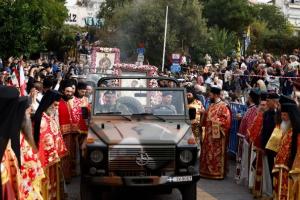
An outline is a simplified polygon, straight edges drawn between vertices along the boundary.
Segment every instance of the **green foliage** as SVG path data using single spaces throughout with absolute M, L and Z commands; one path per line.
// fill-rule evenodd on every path
M 0 54 L 2 57 L 17 56 L 23 54 L 28 56 L 32 53 L 43 50 L 44 45 L 43 38 L 43 34 L 48 31 L 51 31 L 59 27 L 61 27 L 67 14 L 67 10 L 64 6 L 64 1 L 60 0 L 45 1 L 43 0 L 2 0 L 0 3 Z
M 264 51 L 265 49 L 276 54 L 285 52 L 286 53 L 297 47 L 299 39 L 293 35 L 293 30 L 292 26 L 288 21 L 286 17 L 284 17 L 283 13 L 274 5 L 259 4 L 254 6 L 258 14 L 255 21 L 251 25 L 251 41 L 250 52 L 253 50 L 260 51 Z
M 76 45 L 75 36 L 77 32 L 81 32 L 86 31 L 85 29 L 77 26 L 74 26 L 65 24 L 61 27 L 57 29 L 50 32 L 45 33 L 43 37 L 45 41 L 45 45 L 47 50 L 51 51 L 56 52 L 59 57 L 62 58 L 65 52 L 67 52 L 73 47 Z
M 279 55 L 289 53 L 293 50 L 300 47 L 300 40 L 299 36 L 292 36 L 288 34 L 282 33 L 276 33 L 265 39 L 264 42 L 264 46 L 268 51 L 273 53 L 275 55 Z
M 114 15 L 115 11 L 115 9 L 120 8 L 118 7 L 122 7 L 127 3 L 129 3 L 133 1 L 131 0 L 106 0 L 105 2 L 101 3 L 100 7 L 99 18 L 102 18 L 109 19 Z
M 104 43 L 111 46 L 119 47 L 125 58 L 131 62 L 136 60 L 136 48 L 141 41 L 145 44 L 146 53 L 145 57 L 149 60 L 150 63 L 160 66 L 163 47 L 165 16 L 165 11 L 167 4 L 169 7 L 168 28 L 166 49 L 167 55 L 176 52 L 181 52 L 186 49 L 198 46 L 207 37 L 205 21 L 203 20 L 201 15 L 202 7 L 198 1 L 194 0 L 162 0 L 158 1 L 154 0 L 150 0 L 146 1 L 134 1 L 114 9 L 110 20 L 106 20 L 105 30 L 110 33 L 108 38 L 103 38 Z
M 281 11 L 276 6 L 267 4 L 251 4 L 246 0 L 202 0 L 204 3 L 204 16 L 207 18 L 209 26 L 217 26 L 220 28 L 225 28 L 226 30 L 235 32 L 237 37 L 239 37 L 242 45 L 243 45 L 242 33 L 246 31 L 247 28 L 250 24 L 251 30 L 251 35 L 250 33 L 251 41 L 250 46 L 247 51 L 252 52 L 253 50 L 260 51 L 267 49 L 272 52 L 277 53 L 284 51 L 289 52 L 297 44 L 298 38 L 293 36 L 293 28 Z M 218 53 L 218 46 L 222 44 L 222 42 L 214 47 Z M 211 36 L 212 38 L 214 34 L 210 31 Z
M 272 5 L 260 4 L 250 4 L 248 0 L 155 0 L 107 0 L 101 7 L 100 17 L 105 19 L 106 23 L 104 28 L 98 34 L 103 42 L 103 45 L 120 47 L 123 58 L 127 58 L 128 63 L 136 61 L 136 49 L 139 42 L 145 42 L 146 56 L 152 64 L 160 66 L 163 44 L 163 40 L 165 13 L 165 7 L 169 4 L 169 16 L 167 40 L 167 55 L 176 52 L 187 52 L 191 55 L 194 62 L 199 63 L 206 52 L 209 53 L 215 59 L 224 55 L 231 55 L 233 50 L 236 50 L 237 40 L 243 45 L 242 33 L 246 31 L 249 24 L 251 28 L 251 43 L 248 52 L 253 50 L 262 51 L 266 49 L 275 53 L 284 52 L 288 52 L 299 45 L 299 37 L 292 36 L 293 30 L 291 25 L 278 8 Z M 210 29 L 207 30 L 206 24 L 201 15 L 202 11 L 205 18 Z
M 65 0 L 39 0 L 40 5 L 43 12 L 43 17 L 44 25 L 43 23 L 44 28 L 52 30 L 62 27 L 68 14 L 67 8 L 64 6 L 65 2 Z
M 220 28 L 224 28 L 230 31 L 237 32 L 235 33 L 241 34 L 245 30 L 248 25 L 254 21 L 256 15 L 255 10 L 251 4 L 249 4 L 248 0 L 207 0 L 204 4 L 204 10 L 203 12 L 208 21 L 208 26 L 217 26 Z
M 268 24 L 264 21 L 260 21 L 256 20 L 250 25 L 251 29 L 251 34 L 250 32 L 251 40 L 251 44 L 248 50 L 248 52 L 251 52 L 255 50 L 258 51 L 263 51 L 264 49 L 264 43 L 265 39 L 270 37 L 275 32 L 268 28 Z
M 204 57 L 204 56 L 207 52 L 212 58 L 214 62 L 218 62 L 218 59 L 222 58 L 224 56 L 228 56 L 232 55 L 233 51 L 236 50 L 237 40 L 237 38 L 234 32 L 230 32 L 225 29 L 221 29 L 217 27 L 212 27 L 211 29 L 210 27 L 208 32 L 209 36 L 206 40 L 202 40 L 202 41 L 201 45 L 200 45 L 195 48 L 193 48 L 191 52 L 194 52 L 194 61 L 196 61 L 196 63 L 205 64 Z
M 235 47 L 237 43 L 237 39 L 234 33 L 232 32 L 230 32 L 225 29 L 220 29 L 217 27 L 212 27 L 214 28 L 210 28 L 209 33 L 210 36 L 208 42 L 207 40 L 207 44 L 206 49 L 208 54 L 209 53 L 214 59 L 220 58 L 226 55 L 230 55 L 235 48 Z
M 254 6 L 257 13 L 257 20 L 262 21 L 266 23 L 268 29 L 280 31 L 289 33 L 293 33 L 292 32 L 290 24 L 287 19 L 279 9 L 279 8 L 274 5 L 264 4 L 258 4 Z

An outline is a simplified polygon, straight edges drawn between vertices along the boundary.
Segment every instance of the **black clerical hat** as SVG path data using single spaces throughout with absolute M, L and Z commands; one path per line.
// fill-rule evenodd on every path
M 267 96 L 267 99 L 279 99 L 280 97 L 278 94 L 273 92 L 269 92 Z
M 213 85 L 210 89 L 210 92 L 214 94 L 220 94 L 221 92 L 221 88 L 214 86 Z

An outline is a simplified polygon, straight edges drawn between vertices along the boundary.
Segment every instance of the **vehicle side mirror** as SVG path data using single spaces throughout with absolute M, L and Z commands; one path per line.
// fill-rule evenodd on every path
M 196 117 L 196 108 L 189 108 L 189 116 L 190 120 L 194 120 Z

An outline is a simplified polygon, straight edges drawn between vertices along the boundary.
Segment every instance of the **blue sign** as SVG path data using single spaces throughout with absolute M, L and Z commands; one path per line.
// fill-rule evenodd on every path
M 143 56 L 145 52 L 145 48 L 137 48 L 137 53 L 139 54 L 143 54 Z
M 85 21 L 85 25 L 88 26 L 100 27 L 104 25 L 104 21 L 103 19 L 99 19 L 91 17 L 87 17 L 83 20 Z
M 177 73 L 181 71 L 181 66 L 177 63 L 173 63 L 170 69 L 171 72 L 173 73 Z

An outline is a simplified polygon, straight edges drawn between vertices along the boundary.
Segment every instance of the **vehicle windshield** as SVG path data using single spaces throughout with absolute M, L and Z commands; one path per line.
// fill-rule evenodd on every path
M 111 88 L 107 89 L 104 88 L 95 90 L 95 97 L 93 107 L 94 113 L 95 115 L 100 114 L 127 115 L 150 115 L 173 116 L 180 116 L 185 115 L 185 106 L 184 90 L 180 88 L 167 88 L 169 89 L 161 88 L 118 88 Z

